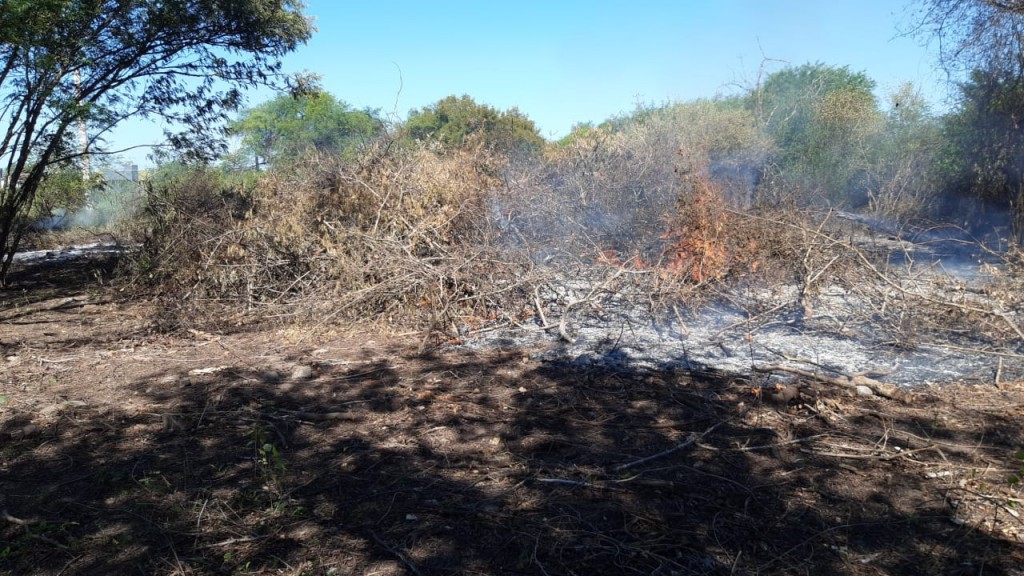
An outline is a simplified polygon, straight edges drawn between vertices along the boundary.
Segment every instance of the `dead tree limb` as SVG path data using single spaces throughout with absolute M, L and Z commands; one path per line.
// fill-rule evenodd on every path
M 754 367 L 755 371 L 764 373 L 777 372 L 784 372 L 827 383 L 849 388 L 854 388 L 858 386 L 866 386 L 880 396 L 910 404 L 913 400 L 913 395 L 893 385 L 884 383 L 867 376 L 870 372 L 863 372 L 847 375 L 832 376 L 792 367 L 774 364 L 761 367 Z

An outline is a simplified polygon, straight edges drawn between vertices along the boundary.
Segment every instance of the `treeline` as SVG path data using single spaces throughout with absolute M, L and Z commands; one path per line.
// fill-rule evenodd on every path
M 147 182 L 146 210 L 136 222 L 144 246 L 133 261 L 135 277 L 157 284 L 168 301 L 169 325 L 219 316 L 196 308 L 212 303 L 265 316 L 268 307 L 285 306 L 276 314 L 433 327 L 452 335 L 471 323 L 532 313 L 545 274 L 567 273 L 580 263 L 597 264 L 596 270 L 633 269 L 653 300 L 669 302 L 736 280 L 809 284 L 836 280 L 829 275 L 808 277 L 809 258 L 818 257 L 802 231 L 818 229 L 825 207 L 876 215 L 894 226 L 939 221 L 973 227 L 976 234 L 1012 231 L 1006 215 L 1018 207 L 1019 181 L 1013 166 L 1015 134 L 996 120 L 1006 100 L 994 99 L 980 76 L 963 86 L 961 106 L 946 115 L 934 115 L 911 84 L 879 99 L 871 78 L 843 67 L 810 64 L 777 71 L 743 95 L 647 106 L 597 124 L 581 124 L 560 141 L 545 141 L 532 121 L 520 110 L 499 110 L 466 96 L 450 96 L 395 121 L 374 110 L 358 109 L 319 89 L 283 95 L 244 112 L 229 126 L 240 146 L 219 161 L 205 164 L 164 163 Z
M 1022 177 L 1024 170 L 1024 141 L 1018 124 L 1024 116 L 1024 85 L 1011 79 L 978 71 L 959 87 L 959 98 L 952 111 L 937 115 L 910 82 L 878 98 L 874 81 L 862 72 L 818 63 L 781 69 L 742 95 L 638 107 L 632 112 L 597 123 L 579 123 L 568 136 L 554 142 L 545 141 L 534 122 L 519 109 L 499 110 L 465 95 L 448 97 L 412 112 L 402 122 L 387 118 L 377 109 L 356 109 L 325 91 L 315 90 L 296 95 L 285 94 L 244 112 L 230 127 L 241 145 L 223 161 L 230 170 L 263 169 L 300 161 L 311 154 L 332 155 L 352 161 L 365 148 L 384 141 L 399 147 L 429 144 L 437 151 L 484 150 L 520 163 L 529 157 L 539 170 L 544 163 L 590 163 L 592 169 L 603 163 L 644 163 L 640 171 L 622 165 L 587 184 L 591 192 L 580 191 L 582 173 L 564 181 L 566 193 L 603 195 L 619 193 L 626 197 L 657 196 L 673 186 L 680 153 L 707 156 L 714 176 L 726 184 L 736 207 L 747 208 L 756 204 L 792 202 L 805 206 L 830 206 L 908 221 L 931 220 L 965 226 L 979 233 L 996 229 L 1019 240 L 1024 224 Z

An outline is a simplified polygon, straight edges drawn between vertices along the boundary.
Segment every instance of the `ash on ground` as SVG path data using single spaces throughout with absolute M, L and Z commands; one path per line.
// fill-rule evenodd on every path
M 13 262 L 24 266 L 32 265 L 61 264 L 84 259 L 99 259 L 123 254 L 129 249 L 122 244 L 111 241 L 105 241 L 79 245 L 67 246 L 62 248 L 49 250 L 33 250 L 19 251 L 14 254 Z
M 576 302 L 594 292 L 601 279 L 568 278 L 547 285 L 545 329 L 538 318 L 533 324 L 485 331 L 470 337 L 465 345 L 488 347 L 535 347 L 545 349 L 537 354 L 539 359 L 617 371 L 643 372 L 652 371 L 718 372 L 762 379 L 755 368 L 776 365 L 818 372 L 826 375 L 871 373 L 875 379 L 908 388 L 923 384 L 952 382 L 988 384 L 1024 379 L 1024 341 L 1012 337 L 996 344 L 966 330 L 921 330 L 899 325 L 899 313 L 886 311 L 885 294 L 875 299 L 871 294 L 906 291 L 895 296 L 920 295 L 925 304 L 955 303 L 951 307 L 990 309 L 1008 323 L 1020 326 L 1021 319 L 1011 312 L 1000 312 L 986 287 L 1002 272 L 984 253 L 973 253 L 949 242 L 910 243 L 892 238 L 874 242 L 875 249 L 897 255 L 888 259 L 886 274 L 893 274 L 891 287 L 878 278 L 864 278 L 871 288 L 832 285 L 817 289 L 811 299 L 801 298 L 797 286 L 768 287 L 735 286 L 711 303 L 692 309 L 682 303 L 654 308 L 642 293 L 633 293 L 622 284 L 583 305 L 572 306 L 562 330 L 558 329 L 566 302 Z

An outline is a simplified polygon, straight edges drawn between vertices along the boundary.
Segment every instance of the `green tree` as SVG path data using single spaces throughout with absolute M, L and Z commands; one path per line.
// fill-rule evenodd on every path
M 348 104 L 323 91 L 312 91 L 293 95 L 283 94 L 265 103 L 244 112 L 241 117 L 230 125 L 231 132 L 242 136 L 242 152 L 254 159 L 258 169 L 262 163 L 271 163 L 296 158 L 313 151 L 345 154 L 350 153 L 383 130 L 383 123 L 375 112 L 367 110 L 355 110 Z
M 868 184 L 867 193 L 868 209 L 880 215 L 911 218 L 923 216 L 934 204 L 937 184 L 933 167 L 942 145 L 941 123 L 930 112 L 926 102 L 913 84 L 905 83 L 887 95 L 888 110 L 885 119 L 885 128 L 875 137 L 867 165 Z
M 842 200 L 858 183 L 858 176 L 864 169 L 872 138 L 884 127 L 884 119 L 873 92 L 875 83 L 863 73 L 852 72 L 846 67 L 836 67 L 817 63 L 786 68 L 768 76 L 764 83 L 749 96 L 748 104 L 773 140 L 775 162 L 787 184 L 818 191 L 828 200 Z
M 460 97 L 451 95 L 432 105 L 411 112 L 405 126 L 408 136 L 416 140 L 437 139 L 446 147 L 458 147 L 477 140 L 486 147 L 505 152 L 517 151 L 536 152 L 543 147 L 544 141 L 533 121 L 516 108 L 500 111 L 490 106 L 478 103 L 466 94 Z
M 945 118 L 944 133 L 947 144 L 941 163 L 947 185 L 955 195 L 964 193 L 998 207 L 1011 210 L 1015 234 L 1019 242 L 1024 232 L 1024 134 L 1021 129 L 1024 118 L 1024 78 L 1008 73 L 975 71 L 968 82 L 961 84 L 961 100 L 958 109 Z
M 928 40 L 938 39 L 940 63 L 953 79 L 959 79 L 960 107 L 946 118 L 945 132 L 949 145 L 942 156 L 941 166 L 950 192 L 955 196 L 967 195 L 1010 210 L 1017 242 L 1024 240 L 1024 137 L 1021 126 L 1024 115 L 1024 3 L 1019 0 L 927 0 L 919 17 L 918 34 Z
M 243 88 L 280 80 L 280 58 L 308 39 L 313 30 L 298 0 L 6 0 L 0 3 L 0 162 L 5 176 L 0 191 L 0 282 L 4 281 L 27 221 L 26 213 L 50 168 L 77 161 L 83 154 L 70 137 L 80 121 L 90 127 L 89 154 L 100 153 L 101 137 L 125 119 L 136 116 L 163 117 L 176 131 L 167 131 L 168 144 L 191 151 L 195 157 L 208 157 L 223 147 L 222 128 L 229 112 L 237 109 Z

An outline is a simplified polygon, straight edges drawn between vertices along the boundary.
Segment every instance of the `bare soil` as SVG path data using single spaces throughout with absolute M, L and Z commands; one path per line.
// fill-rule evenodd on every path
M 112 262 L 83 262 L 18 270 L 0 300 L 0 574 L 138 574 L 666 574 L 1024 574 L 1024 493 L 1009 480 L 1024 464 L 1017 456 L 1024 447 L 1024 382 L 918 387 L 911 402 L 853 396 L 847 388 L 796 380 L 781 400 L 766 390 L 755 396 L 752 375 L 616 370 L 537 359 L 539 350 L 440 350 L 417 356 L 418 338 L 356 332 L 332 333 L 294 327 L 169 334 L 154 330 L 157 307 L 106 282 Z

